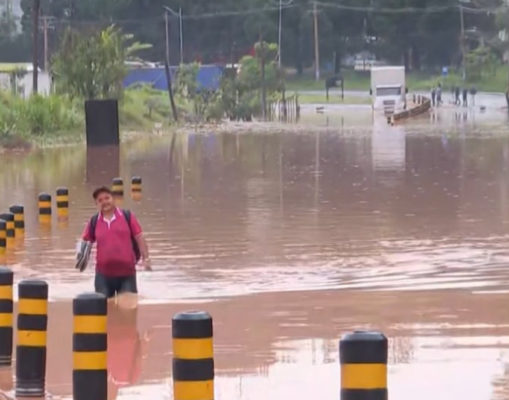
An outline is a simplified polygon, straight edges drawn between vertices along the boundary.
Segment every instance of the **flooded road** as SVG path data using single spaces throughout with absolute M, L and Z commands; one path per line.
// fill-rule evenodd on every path
M 338 339 L 345 332 L 361 328 L 380 329 L 390 337 L 390 399 L 435 399 L 505 399 L 509 398 L 509 254 L 509 131 L 507 114 L 501 112 L 441 111 L 408 124 L 390 127 L 362 107 L 340 110 L 332 107 L 317 115 L 312 108 L 294 132 L 221 134 L 179 134 L 175 139 L 150 137 L 123 145 L 119 152 L 112 149 L 88 151 L 81 146 L 19 154 L 2 154 L 0 210 L 18 202 L 25 205 L 27 233 L 4 261 L 15 270 L 17 280 L 29 277 L 45 279 L 50 283 L 50 308 L 48 390 L 53 398 L 71 398 L 71 329 L 70 298 L 92 288 L 93 270 L 80 274 L 73 269 L 75 241 L 94 211 L 91 190 L 119 175 L 126 180 L 126 195 L 122 205 L 138 214 L 152 249 L 154 272 L 139 272 L 141 305 L 136 316 L 127 317 L 116 310 L 110 312 L 110 385 L 111 399 L 171 398 L 171 315 L 186 308 L 203 308 L 215 317 L 218 399 L 305 399 L 319 393 L 323 399 L 336 399 L 339 395 Z M 68 186 L 71 200 L 69 220 L 44 228 L 37 224 L 37 194 L 43 191 L 54 193 L 57 186 Z M 143 199 L 130 199 L 128 182 L 133 175 L 143 176 Z M 10 372 L 0 371 L 0 390 L 10 391 Z

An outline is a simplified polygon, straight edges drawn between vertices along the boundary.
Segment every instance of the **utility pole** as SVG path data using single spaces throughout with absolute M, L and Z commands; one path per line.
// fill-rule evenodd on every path
M 11 21 L 16 18 L 15 17 L 13 14 L 13 7 L 11 2 L 9 1 L 7 1 L 4 6 L 4 12 L 3 10 L 4 15 L 4 19 L 7 21 Z M 11 36 L 13 35 L 13 32 L 8 32 L 8 35 Z M 14 22 L 17 24 L 18 22 L 19 21 Z
M 53 19 L 53 17 L 47 16 L 42 16 L 40 19 L 42 23 L 43 36 L 44 40 L 44 69 L 45 71 L 49 71 L 49 53 L 48 34 L 48 30 L 52 28 L 50 25 Z
M 461 42 L 462 64 L 462 78 L 464 82 L 466 78 L 466 67 L 465 62 L 466 57 L 465 40 L 465 31 L 464 14 L 464 10 L 462 5 L 460 3 L 459 7 L 460 13 L 461 35 Z
M 169 34 L 169 25 L 168 12 L 166 9 L 165 14 L 165 28 L 166 48 L 166 62 L 169 66 L 170 64 L 170 53 Z
M 175 122 L 178 122 L 178 115 L 173 93 L 171 78 L 170 61 L 170 45 L 169 24 L 168 11 L 166 8 L 165 13 L 165 26 L 166 48 L 165 73 L 167 81 L 167 86 L 170 103 Z
M 45 15 L 42 18 L 43 25 L 44 45 L 44 70 L 48 72 L 48 19 Z
M 262 88 L 261 86 L 262 113 L 263 121 L 267 121 L 267 100 L 266 95 L 265 76 L 265 72 L 266 58 L 265 43 L 263 40 L 262 36 L 260 34 L 260 43 L 261 51 L 260 49 L 261 57 L 261 80 Z
M 320 80 L 320 72 L 319 51 L 319 42 L 318 31 L 319 33 L 318 24 L 318 16 L 317 5 L 316 0 L 313 4 L 314 26 L 314 35 L 315 57 L 315 80 L 318 81 Z
M 281 68 L 282 50 L 282 4 L 282 0 L 279 0 L 279 24 L 278 43 L 278 65 L 279 69 Z
M 41 0 L 33 0 L 32 19 L 33 17 L 33 58 L 32 62 L 33 66 L 33 81 L 32 94 L 38 94 L 38 50 L 39 28 L 40 1 Z
M 180 8 L 179 11 L 179 28 L 180 48 L 180 64 L 183 64 L 184 62 L 183 43 L 183 25 L 182 8 Z
M 69 25 L 71 32 L 73 29 L 73 22 L 75 14 L 74 4 L 74 0 L 70 0 L 69 9 Z

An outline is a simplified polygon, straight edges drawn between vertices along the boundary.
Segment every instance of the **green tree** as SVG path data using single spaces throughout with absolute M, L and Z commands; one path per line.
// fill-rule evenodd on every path
M 122 81 L 127 73 L 126 62 L 133 54 L 149 46 L 135 42 L 131 44 L 133 36 L 125 34 L 118 28 L 111 26 L 104 30 L 85 36 L 72 31 L 68 30 L 62 42 L 60 49 L 53 59 L 53 72 L 57 90 L 73 97 L 80 97 L 88 99 L 107 98 L 119 98 L 122 93 Z
M 0 53 L 3 62 L 15 62 L 26 61 L 27 57 L 29 53 L 28 49 L 27 42 L 23 36 L 17 34 L 17 22 L 8 3 L 7 2 L 7 7 L 0 12 Z
M 275 61 L 276 56 L 278 52 L 278 48 L 277 44 L 270 44 L 263 41 L 256 43 L 255 50 L 256 57 L 259 63 L 260 79 L 261 102 L 262 114 L 263 119 L 266 119 L 267 107 L 267 66 L 272 67 L 273 68 L 269 68 L 274 71 Z
M 240 67 L 238 73 L 227 73 L 222 81 L 221 96 L 223 107 L 228 117 L 233 120 L 241 119 L 246 120 L 251 120 L 252 116 L 260 116 L 265 117 L 264 108 L 267 99 L 276 99 L 284 90 L 285 82 L 283 72 L 279 68 L 275 58 L 278 51 L 278 46 L 274 43 L 259 42 L 255 44 L 256 56 L 244 56 L 240 61 Z
M 0 38 L 5 39 L 9 39 L 13 37 L 16 31 L 17 26 L 16 25 L 16 21 L 12 13 L 12 9 L 10 7 L 8 2 L 6 7 L 0 14 Z
M 422 64 L 442 66 L 449 64 L 457 54 L 459 47 L 458 41 L 460 30 L 459 12 L 457 6 L 457 0 L 387 0 L 376 2 L 375 11 L 370 18 L 370 24 L 373 33 L 376 38 L 376 51 L 379 57 L 384 57 L 392 62 L 404 64 L 408 69 L 420 69 Z M 394 13 L 386 12 L 387 8 L 400 10 L 405 8 L 412 11 Z
M 224 115 L 224 109 L 221 103 L 221 96 L 220 92 L 200 87 L 197 79 L 200 68 L 200 64 L 195 62 L 193 63 L 180 65 L 177 76 L 176 85 L 176 93 L 178 102 L 187 109 L 192 109 L 193 120 L 198 121 L 221 120 Z
M 178 10 L 182 8 L 185 62 L 198 61 L 205 63 L 230 63 L 252 52 L 252 43 L 259 40 L 278 42 L 278 1 L 268 0 L 221 0 L 213 1 L 151 0 L 41 0 L 43 14 L 56 17 L 59 23 L 50 41 L 56 42 L 61 28 L 67 25 L 82 33 L 115 23 L 126 31 L 131 32 L 140 42 L 153 44 L 152 48 L 143 52 L 143 58 L 159 61 L 164 60 L 165 48 L 163 6 L 172 8 L 177 14 L 169 12 L 171 60 L 175 63 L 180 60 L 179 27 Z M 335 55 L 339 58 L 366 50 L 373 51 L 381 59 L 394 63 L 403 63 L 415 69 L 423 67 L 436 68 L 445 65 L 459 65 L 461 61 L 459 0 L 342 0 L 338 2 L 330 0 L 318 3 L 319 36 L 322 65 L 328 65 Z M 293 66 L 300 72 L 312 64 L 314 56 L 313 19 L 313 0 L 293 0 L 292 4 L 283 10 L 282 58 L 284 65 Z M 464 14 L 468 48 L 476 49 L 479 39 L 470 35 L 468 31 L 477 31 L 491 48 L 490 38 L 497 36 L 499 28 L 495 22 L 496 17 L 506 26 L 508 19 L 503 16 L 507 7 L 502 0 L 471 0 Z M 31 0 L 21 0 L 24 10 L 23 27 L 25 34 L 31 31 Z
M 491 48 L 487 46 L 479 46 L 479 47 L 471 51 L 466 55 L 466 59 L 465 61 L 467 78 L 471 80 L 479 80 L 485 75 L 491 74 L 495 74 L 498 63 L 497 58 Z

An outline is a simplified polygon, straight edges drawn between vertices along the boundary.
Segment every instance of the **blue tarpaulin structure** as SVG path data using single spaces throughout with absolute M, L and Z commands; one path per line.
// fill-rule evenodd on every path
M 167 90 L 167 83 L 164 66 L 160 68 L 139 68 L 131 69 L 125 78 L 123 83 L 126 88 L 133 85 L 140 84 L 147 84 L 155 89 L 162 90 Z M 223 76 L 223 67 L 212 65 L 204 65 L 200 67 L 197 77 L 198 85 L 198 90 L 210 90 L 214 91 L 219 89 L 222 76 Z M 172 82 L 175 79 L 178 73 L 178 67 L 171 67 L 170 71 Z

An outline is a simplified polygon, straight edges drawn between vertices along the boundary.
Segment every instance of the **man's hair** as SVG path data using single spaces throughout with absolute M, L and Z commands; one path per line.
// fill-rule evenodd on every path
M 94 200 L 98 200 L 97 199 L 101 194 L 106 193 L 110 195 L 112 195 L 112 191 L 107 187 L 105 185 L 94 190 L 93 195 Z

